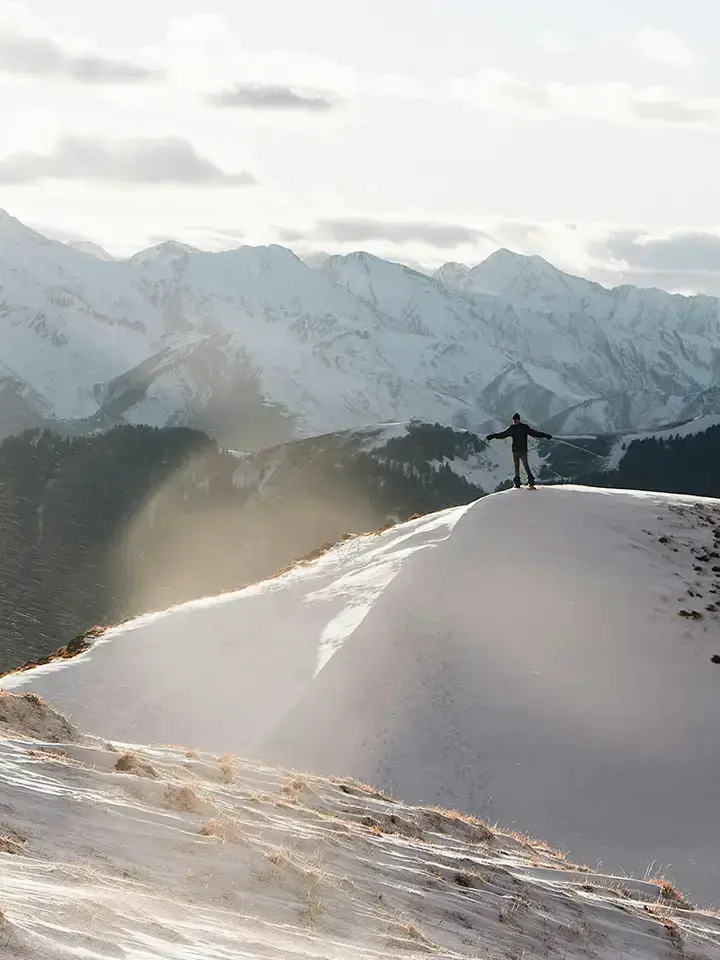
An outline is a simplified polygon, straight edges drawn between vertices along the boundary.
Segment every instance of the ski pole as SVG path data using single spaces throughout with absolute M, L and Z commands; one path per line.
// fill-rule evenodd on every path
M 562 443 L 578 451 L 592 456 L 598 459 L 605 460 L 606 458 L 590 450 L 583 448 L 578 445 L 555 436 L 551 439 L 556 442 Z

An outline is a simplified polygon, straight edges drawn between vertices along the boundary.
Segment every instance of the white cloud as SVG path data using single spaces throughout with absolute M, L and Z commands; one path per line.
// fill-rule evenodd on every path
M 277 49 L 257 50 L 243 44 L 218 16 L 206 14 L 176 20 L 171 24 L 165 43 L 160 47 L 146 48 L 144 52 L 149 61 L 170 72 L 177 86 L 202 91 L 205 95 L 247 86 L 287 88 L 291 90 L 327 91 L 327 96 L 352 97 L 357 91 L 357 77 L 355 69 L 324 57 L 307 54 L 301 51 Z
M 356 244 L 371 241 L 388 241 L 393 244 L 404 245 L 415 243 L 438 249 L 450 249 L 484 240 L 495 243 L 495 239 L 476 228 L 461 224 L 437 221 L 417 220 L 401 220 L 381 218 L 349 216 L 322 218 L 305 231 L 292 228 L 279 229 L 279 238 L 285 242 L 296 242 L 300 240 L 329 241 L 341 244 Z
M 625 284 L 664 289 L 671 292 L 698 293 L 720 296 L 720 226 L 713 229 L 683 227 L 664 232 L 615 224 L 592 223 L 499 221 L 488 226 L 499 241 L 522 253 L 540 255 L 567 272 L 593 279 L 610 287 Z
M 86 85 L 120 84 L 139 84 L 158 79 L 162 76 L 161 72 L 133 62 L 102 56 L 81 44 L 50 36 L 39 23 L 32 20 L 22 4 L 14 2 L 0 6 L 0 73 L 51 80 L 64 80 Z
M 457 79 L 450 84 L 450 93 L 470 105 L 490 109 L 515 110 L 547 117 L 585 118 L 625 124 L 648 123 L 687 127 L 720 128 L 720 97 L 694 97 L 674 92 L 663 87 L 638 88 L 623 82 L 608 82 L 575 85 L 550 81 L 533 83 L 496 69 L 484 69 L 471 77 Z
M 571 36 L 563 31 L 547 29 L 537 34 L 534 38 L 535 45 L 544 50 L 551 53 L 570 53 L 574 51 L 575 45 Z
M 445 259 L 478 262 L 499 245 L 542 255 L 562 268 L 606 282 L 653 282 L 660 286 L 697 283 L 699 290 L 717 282 L 710 263 L 717 247 L 699 228 L 666 242 L 647 222 L 688 223 L 702 223 L 714 177 L 713 137 L 704 138 L 707 149 L 686 149 L 676 131 L 720 129 L 720 97 L 693 97 L 673 87 L 590 81 L 575 57 L 563 61 L 563 74 L 576 82 L 531 81 L 516 73 L 488 69 L 454 79 L 434 61 L 431 69 L 381 71 L 377 58 L 359 50 L 352 66 L 307 51 L 251 48 L 246 33 L 233 33 L 219 17 L 206 15 L 176 22 L 161 45 L 148 47 L 140 24 L 126 60 L 53 32 L 29 19 L 21 4 L 0 2 L 0 60 L 5 52 L 6 73 L 0 69 L 0 175 L 4 202 L 17 217 L 89 237 L 116 253 L 127 254 L 149 244 L 153 235 L 171 236 L 195 246 L 217 248 L 277 241 L 279 236 L 311 253 L 362 248 L 394 260 L 435 268 Z M 533 41 L 552 54 L 571 49 L 573 37 L 547 30 Z M 553 131 L 536 154 L 539 131 L 527 118 L 553 121 Z M 638 229 L 591 222 L 602 215 L 641 223 Z M 262 180 L 257 189 L 216 189 L 250 180 L 249 169 Z M 572 167 L 580 129 L 594 143 L 581 145 L 581 168 Z M 141 72 L 133 82 L 121 82 L 126 63 Z M 589 222 L 549 221 L 558 210 Z M 553 75 L 555 57 L 534 57 Z M 143 71 L 165 82 L 147 83 Z
M 171 184 L 177 186 L 185 184 L 209 186 L 223 185 L 228 186 L 255 184 L 255 178 L 246 172 L 227 173 L 214 163 L 199 154 L 191 143 L 176 137 L 150 139 L 137 137 L 111 140 L 103 140 L 96 137 L 62 137 L 49 153 L 25 151 L 11 154 L 0 161 L 0 183 L 13 184 L 25 184 L 48 180 L 70 180 L 103 181 L 128 184 Z
M 648 61 L 655 62 L 671 68 L 681 73 L 693 73 L 702 58 L 701 52 L 695 50 L 686 39 L 670 31 L 652 28 L 645 26 L 624 40 L 624 44 L 638 56 Z
M 277 111 L 297 111 L 324 112 L 333 109 L 336 105 L 333 100 L 316 91 L 299 91 L 286 85 L 251 83 L 241 83 L 207 96 L 208 102 L 215 106 L 238 109 Z

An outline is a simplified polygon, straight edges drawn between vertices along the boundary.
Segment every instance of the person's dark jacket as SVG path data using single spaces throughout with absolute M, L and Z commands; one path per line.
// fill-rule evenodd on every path
M 527 453 L 528 445 L 528 437 L 531 436 L 535 438 L 552 439 L 550 434 L 535 430 L 523 422 L 514 423 L 503 432 L 495 434 L 491 434 L 486 437 L 487 440 L 512 438 L 512 451 L 518 453 Z

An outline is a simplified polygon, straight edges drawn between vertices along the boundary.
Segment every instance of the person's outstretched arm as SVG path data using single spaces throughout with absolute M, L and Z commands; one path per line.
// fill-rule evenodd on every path
M 486 437 L 487 440 L 496 439 L 505 439 L 511 436 L 510 428 L 500 433 L 491 434 Z
M 552 439 L 552 435 L 551 434 L 536 430 L 530 427 L 528 430 L 529 435 L 535 438 Z

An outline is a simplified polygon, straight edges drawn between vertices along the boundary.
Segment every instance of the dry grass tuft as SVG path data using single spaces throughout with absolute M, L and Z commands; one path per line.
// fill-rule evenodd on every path
M 494 833 L 485 822 L 473 815 L 454 810 L 450 810 L 437 806 L 422 809 L 417 819 L 421 825 L 444 834 L 449 828 L 453 832 L 461 831 L 467 839 L 477 843 L 490 843 L 495 837 Z
M 568 858 L 569 856 L 567 852 L 547 844 L 519 831 L 510 830 L 503 833 L 514 839 L 536 853 L 544 854 L 565 867 L 584 872 L 591 872 L 589 866 L 570 864 Z
M 359 823 L 377 835 L 397 835 L 411 841 L 421 841 L 423 837 L 423 832 L 416 822 L 409 819 L 392 814 L 386 814 L 379 812 L 374 816 L 367 815 L 360 818 Z
M 648 882 L 658 886 L 660 897 L 663 901 L 687 908 L 692 906 L 683 892 L 679 890 L 669 881 L 665 878 L 661 877 L 652 877 Z
M 457 885 L 467 889 L 473 889 L 483 882 L 483 879 L 480 875 L 472 873 L 468 871 L 461 871 L 454 875 L 454 881 Z
M 672 918 L 668 918 L 663 921 L 663 925 L 668 937 L 671 941 L 679 950 L 682 956 L 682 937 L 681 930 Z
M 229 783 L 233 783 L 236 775 L 237 759 L 234 754 L 226 753 L 219 758 L 220 769 L 223 775 L 225 782 Z
M 22 842 L 17 839 L 12 838 L 8 836 L 0 836 L 0 853 L 5 853 L 16 856 L 21 854 L 23 850 L 24 839 Z
M 429 952 L 434 950 L 433 944 L 422 932 L 415 923 L 411 921 L 404 922 L 404 931 L 407 937 L 412 943 L 416 945 L 416 949 L 421 948 Z
M 165 803 L 171 809 L 183 812 L 193 812 L 197 810 L 198 806 L 198 800 L 196 795 L 192 789 L 186 786 L 180 787 L 169 785 L 165 794 Z
M 95 626 L 82 634 L 75 637 L 68 644 L 49 655 L 29 662 L 0 674 L 0 678 L 15 674 L 27 672 L 39 666 L 46 665 L 60 659 L 71 659 L 90 649 L 94 641 L 105 633 L 107 627 Z
M 19 734 L 25 739 L 41 740 L 45 743 L 64 743 L 76 740 L 78 733 L 66 718 L 59 712 L 34 693 L 17 694 L 6 691 L 0 691 L 0 725 Z
M 315 927 L 324 913 L 324 906 L 322 898 L 322 892 L 321 875 L 309 869 L 302 877 L 302 886 L 303 907 L 300 914 L 300 920 L 309 928 Z
M 501 923 L 514 922 L 518 917 L 518 915 L 526 909 L 528 905 L 527 897 L 524 890 L 514 896 L 499 909 L 498 914 L 498 918 Z
M 237 825 L 227 818 L 223 817 L 208 820 L 199 831 L 200 835 L 206 837 L 213 837 L 219 839 L 224 842 L 249 846 L 248 838 L 244 835 Z
M 119 772 L 152 779 L 157 779 L 158 774 L 150 764 L 138 759 L 134 752 L 128 751 L 121 756 L 117 761 L 114 768 Z
M 335 783 L 343 793 L 352 796 L 364 796 L 394 804 L 396 800 L 387 794 L 373 787 L 353 778 L 346 778 L 340 779 L 335 777 L 331 777 L 330 782 Z
M 63 751 L 47 750 L 40 750 L 28 749 L 26 752 L 29 758 L 44 761 L 67 762 L 68 760 L 67 753 Z

